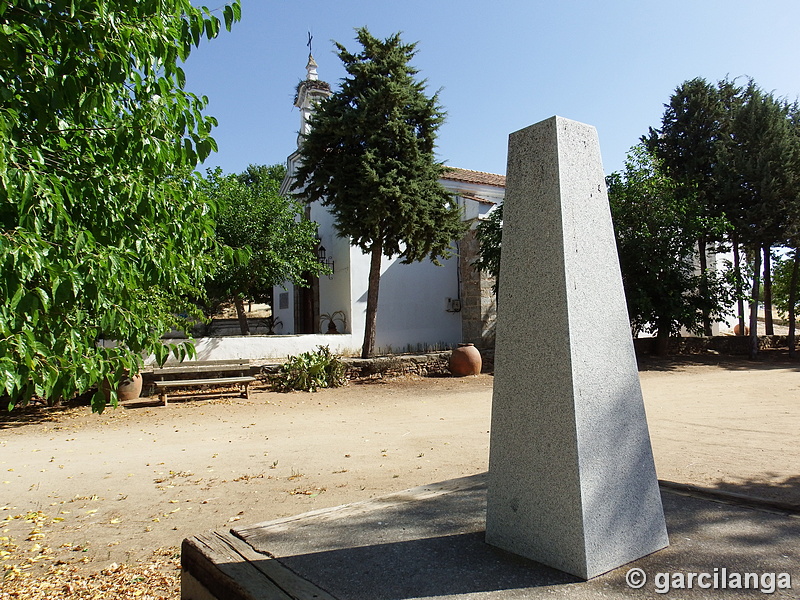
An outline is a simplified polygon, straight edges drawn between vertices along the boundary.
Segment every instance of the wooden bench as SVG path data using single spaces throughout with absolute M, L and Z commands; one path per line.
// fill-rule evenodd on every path
M 243 397 L 250 399 L 249 386 L 257 379 L 249 375 L 250 367 L 249 363 L 224 361 L 206 361 L 181 364 L 154 369 L 152 373 L 155 379 L 153 383 L 163 404 L 167 406 L 168 398 L 168 390 L 177 388 L 194 387 L 213 385 L 237 385 Z M 227 373 L 235 373 L 235 375 L 227 376 L 218 376 Z M 194 375 L 193 378 L 183 378 L 188 375 Z
M 193 387 L 207 385 L 238 385 L 243 397 L 249 399 L 249 387 L 252 382 L 256 381 L 256 378 L 251 376 L 242 376 L 238 377 L 207 378 L 163 381 L 158 381 L 154 382 L 156 389 L 159 393 L 159 398 L 166 407 L 168 401 L 167 390 L 173 388 Z

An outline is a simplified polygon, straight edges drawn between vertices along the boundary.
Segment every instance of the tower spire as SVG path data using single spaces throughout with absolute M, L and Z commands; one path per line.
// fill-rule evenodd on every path
M 303 135 L 307 134 L 310 128 L 309 121 L 315 104 L 325 98 L 331 95 L 331 90 L 329 84 L 319 80 L 317 69 L 318 66 L 312 54 L 312 47 L 313 35 L 309 31 L 307 45 L 309 49 L 308 61 L 306 67 L 307 75 L 305 80 L 300 82 L 297 89 L 294 105 L 300 109 L 301 124 L 298 139 L 298 147 L 300 146 Z
M 309 53 L 308 63 L 306 64 L 307 76 L 306 81 L 318 81 L 318 77 L 317 68 L 318 66 L 311 53 Z
M 306 66 L 307 74 L 306 81 L 318 81 L 317 64 L 313 57 L 312 48 L 313 35 L 308 31 L 308 40 L 307 45 L 309 49 L 309 53 L 308 62 Z

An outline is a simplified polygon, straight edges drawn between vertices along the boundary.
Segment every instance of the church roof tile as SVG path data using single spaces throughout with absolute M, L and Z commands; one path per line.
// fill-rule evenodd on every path
M 478 171 L 464 169 L 453 167 L 448 167 L 442 177 L 445 179 L 467 183 L 491 185 L 501 187 L 505 187 L 506 176 L 502 175 Z

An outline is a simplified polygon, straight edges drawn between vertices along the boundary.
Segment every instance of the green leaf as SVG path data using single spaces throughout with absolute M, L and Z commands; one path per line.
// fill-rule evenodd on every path
M 225 26 L 228 31 L 230 31 L 232 25 L 234 20 L 234 14 L 233 9 L 230 5 L 226 5 L 223 10 L 224 20 Z
M 11 311 L 15 311 L 26 293 L 26 290 L 22 287 L 18 287 L 16 290 L 9 303 L 9 307 Z
M 206 36 L 209 40 L 214 38 L 218 35 L 220 23 L 216 17 L 212 17 L 205 20 L 205 28 Z

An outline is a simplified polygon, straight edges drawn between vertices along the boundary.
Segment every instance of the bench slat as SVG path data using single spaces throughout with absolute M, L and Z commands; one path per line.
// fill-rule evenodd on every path
M 152 383 L 157 387 L 165 388 L 174 387 L 191 386 L 211 384 L 211 385 L 220 384 L 229 384 L 253 382 L 257 379 L 251 376 L 243 376 L 241 377 L 209 378 L 185 380 L 155 381 Z
M 181 362 L 175 361 L 169 361 L 165 362 L 162 368 L 178 367 L 185 366 L 215 366 L 246 365 L 250 365 L 249 361 L 245 359 L 228 359 L 224 360 L 189 360 Z
M 233 363 L 212 365 L 206 364 L 187 364 L 183 365 L 167 366 L 160 368 L 155 368 L 151 371 L 154 376 L 158 376 L 180 374 L 186 374 L 208 372 L 248 372 L 251 368 L 250 364 Z

